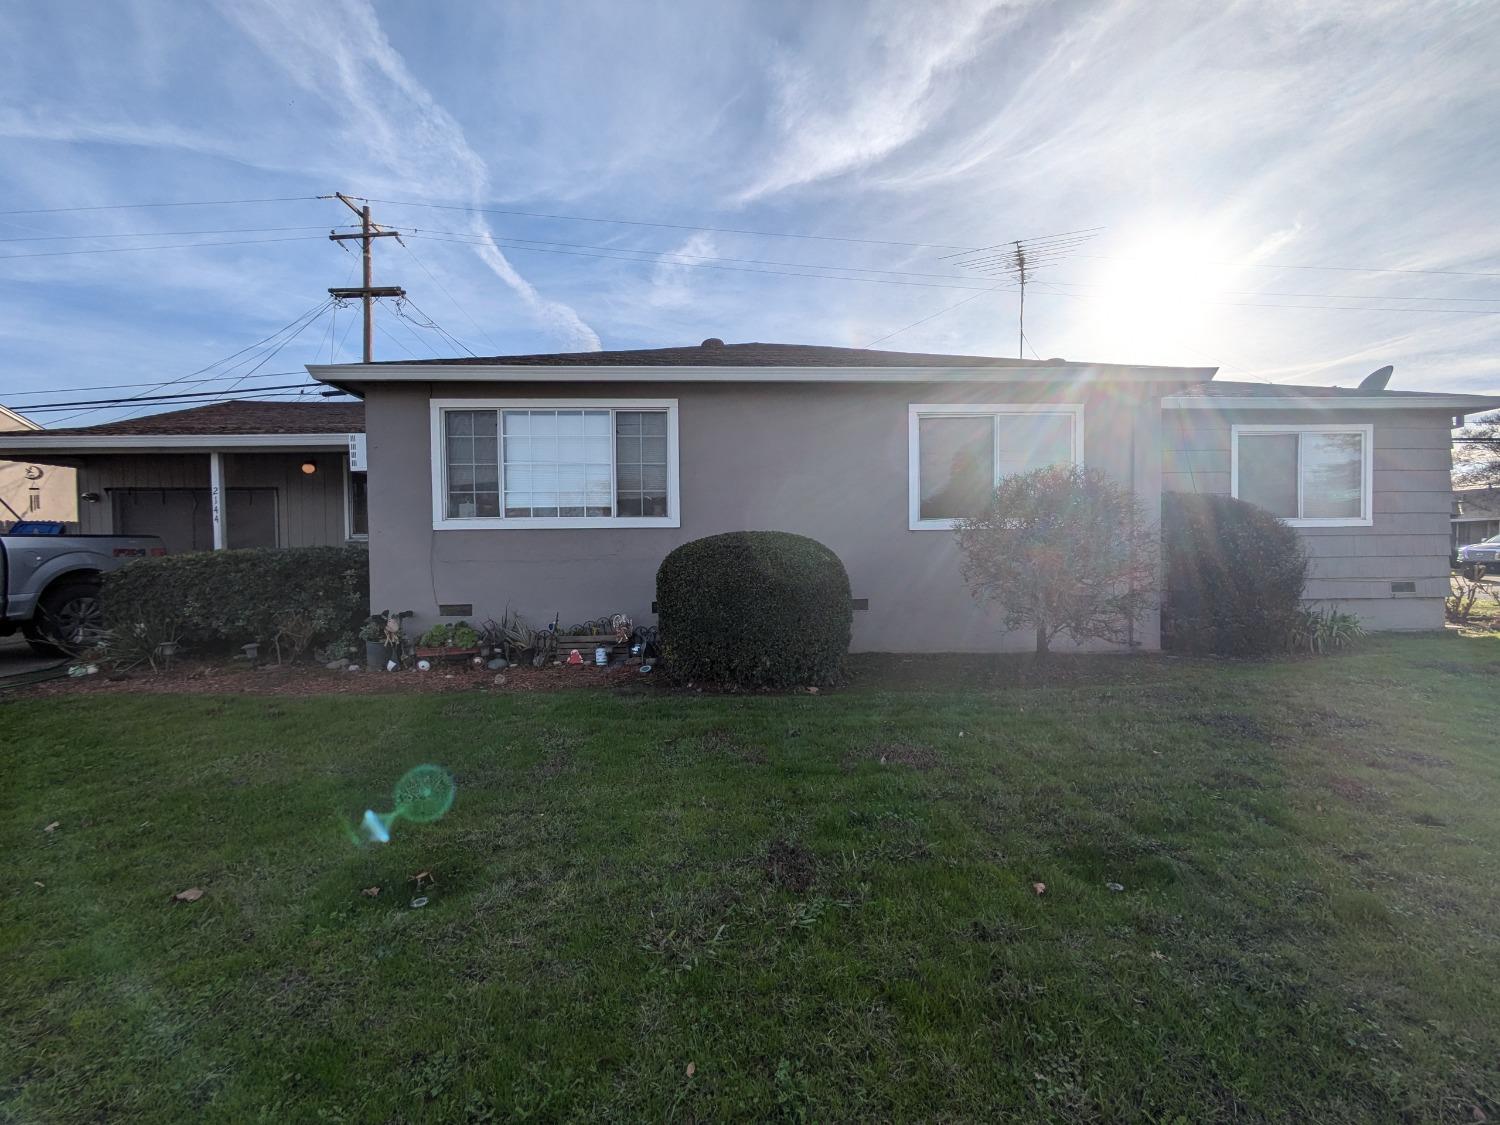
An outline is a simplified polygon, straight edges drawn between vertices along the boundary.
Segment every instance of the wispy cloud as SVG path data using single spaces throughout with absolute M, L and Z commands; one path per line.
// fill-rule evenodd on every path
M 944 0 L 940 3 L 888 4 L 865 9 L 858 36 L 844 38 L 842 21 L 836 29 L 841 41 L 835 44 L 819 43 L 812 53 L 776 48 L 769 63 L 774 101 L 771 120 L 778 142 L 765 167 L 738 195 L 742 203 L 869 165 L 905 145 L 934 125 L 951 103 L 953 92 L 940 81 L 950 72 L 975 59 L 1002 21 L 995 17 L 1010 7 L 999 0 Z
M 491 181 L 485 161 L 470 145 L 461 126 L 416 77 L 385 34 L 373 6 L 364 0 L 308 5 L 297 0 L 274 0 L 263 4 L 222 3 L 220 7 L 296 84 L 319 95 L 340 122 L 344 144 L 362 154 L 367 173 L 402 190 L 432 193 L 477 204 L 489 198 Z M 463 220 L 470 233 L 479 237 L 478 256 L 568 348 L 598 350 L 600 339 L 569 304 L 542 296 L 501 251 L 481 215 L 466 213 Z

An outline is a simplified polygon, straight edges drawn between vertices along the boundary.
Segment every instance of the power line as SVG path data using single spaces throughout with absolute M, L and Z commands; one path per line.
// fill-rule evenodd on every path
M 517 249 L 523 246 L 562 247 L 626 254 L 649 255 L 654 258 L 677 257 L 708 261 L 814 269 L 834 270 L 852 273 L 868 273 L 895 276 L 963 280 L 967 275 L 950 272 L 939 273 L 882 269 L 831 264 L 794 262 L 696 254 L 684 251 L 634 248 L 629 247 L 529 239 L 500 235 L 485 237 L 464 232 L 436 231 L 424 228 L 412 228 L 410 234 L 433 241 L 450 241 L 479 246 L 494 244 Z M 437 238 L 433 235 L 453 235 L 453 238 Z
M 876 339 L 862 346 L 861 350 L 865 350 L 916 327 L 939 317 L 988 293 L 1000 291 L 1003 287 L 996 287 L 982 290 L 934 313 Z
M 254 360 L 254 350 L 269 344 L 285 333 L 294 329 L 300 330 L 332 302 L 330 298 L 325 300 L 307 310 L 273 333 L 195 371 L 157 383 L 154 388 L 158 389 L 185 384 L 198 386 L 218 378 L 228 378 L 232 369 Z M 216 376 L 211 376 L 192 382 L 195 378 L 238 358 L 228 371 Z M 97 410 L 84 410 L 70 418 L 98 412 Z M 126 402 L 142 399 L 143 395 L 127 396 Z M 71 419 L 65 418 L 55 421 L 66 421 Z
M 83 250 L 49 251 L 38 253 L 0 255 L 0 260 L 30 259 L 46 257 L 139 252 L 186 248 L 265 244 L 315 239 L 319 236 L 305 235 L 266 239 L 187 243 L 134 247 L 118 247 Z
M 186 201 L 132 203 L 37 209 L 20 209 L 0 211 L 0 216 L 7 215 L 45 214 L 130 209 L 205 206 L 216 206 L 316 200 L 316 196 L 302 197 L 277 197 L 229 200 Z
M 707 262 L 667 261 L 666 257 L 647 258 L 630 258 L 594 252 L 514 245 L 505 240 L 496 240 L 504 249 L 523 252 L 585 257 L 644 265 L 671 264 L 691 268 L 699 268 L 777 276 L 798 277 L 917 287 L 955 289 L 969 291 L 990 291 L 990 287 L 936 282 L 909 281 L 891 278 L 865 277 L 851 277 L 820 273 L 810 273 L 736 266 Z M 460 242 L 467 245 L 480 245 L 462 240 L 417 236 L 440 242 Z M 845 267 L 826 267 L 834 270 Z
M 974 252 L 983 248 L 946 244 L 785 232 L 612 218 L 555 213 L 544 213 L 513 209 L 492 208 L 418 201 L 402 201 L 355 196 L 368 202 L 389 205 L 484 214 L 495 214 L 544 219 L 693 231 L 859 244 Z
M 120 389 L 155 388 L 163 386 L 162 380 L 152 382 L 102 385 L 88 385 L 69 389 L 79 391 L 96 391 Z M 17 397 L 43 395 L 56 393 L 54 389 L 42 390 L 0 392 L 0 399 L 9 402 Z M 301 373 L 297 371 L 280 371 L 276 372 L 262 372 L 252 376 L 256 378 L 282 377 L 297 375 Z M 23 403 L 21 409 L 26 409 Z
M 1422 307 L 1342 306 L 1244 302 L 1203 301 L 1194 303 L 1225 307 L 1265 308 L 1317 311 L 1375 312 L 1415 314 L 1428 313 L 1466 315 L 1500 315 L 1500 309 L 1446 309 Z M 1112 300 L 1107 295 L 1072 293 L 1057 289 L 1047 282 L 1036 282 L 1053 295 L 1086 300 Z
M 459 303 L 425 263 L 403 239 L 401 245 L 455 308 L 462 313 L 497 354 L 502 350 L 480 325 L 464 306 Z
M 1180 265 L 1205 264 L 1224 264 L 1247 268 L 1370 273 L 1386 273 L 1494 278 L 1500 278 L 1500 272 L 1481 272 L 1450 270 L 1383 267 L 1326 266 L 1320 265 L 1299 265 L 1237 261 L 1230 259 L 1201 259 L 1194 262 L 1184 262 Z M 1151 261 L 1147 258 L 1101 255 L 1078 255 L 1086 258 L 1117 261 Z
M 97 233 L 57 235 L 36 235 L 0 238 L 0 243 L 73 240 L 103 238 L 139 238 L 172 237 L 227 234 L 322 230 L 327 228 L 321 225 L 257 228 L 234 228 L 202 230 L 114 233 L 103 232 Z
M 226 398 L 227 390 L 218 390 L 195 392 L 179 392 L 163 395 L 87 400 L 77 400 L 27 405 L 24 409 L 30 412 L 61 410 L 79 406 L 124 406 L 142 403 L 158 403 L 170 400 L 188 401 L 203 398 Z M 308 388 L 319 384 L 300 383 L 254 388 L 253 393 L 258 394 L 274 391 Z

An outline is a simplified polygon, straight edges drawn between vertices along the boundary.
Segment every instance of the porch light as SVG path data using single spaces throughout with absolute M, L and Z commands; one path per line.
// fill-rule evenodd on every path
M 306 475 L 312 475 L 316 473 L 317 467 L 316 462 L 310 459 L 302 463 L 301 468 L 301 472 Z

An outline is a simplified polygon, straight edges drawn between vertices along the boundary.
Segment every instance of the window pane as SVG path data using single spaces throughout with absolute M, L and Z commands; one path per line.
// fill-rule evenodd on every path
M 995 481 L 994 454 L 994 419 L 989 416 L 969 417 L 920 417 L 918 422 L 919 480 L 920 495 L 919 512 L 922 519 L 956 518 L 976 514 L 984 508 L 993 493 Z
M 1298 517 L 1297 485 L 1298 434 L 1241 434 L 1238 443 L 1238 498 L 1258 506 L 1282 518 Z
M 498 417 L 495 411 L 481 410 L 471 411 L 444 411 L 444 441 L 446 493 L 446 513 L 448 518 L 471 518 L 498 512 L 498 464 L 496 454 Z
M 1303 516 L 1311 518 L 1358 518 L 1362 516 L 1362 451 L 1363 435 L 1359 433 L 1307 433 L 1302 435 Z
M 665 411 L 616 411 L 615 416 L 615 498 L 619 514 L 623 516 L 667 516 L 667 415 Z
M 367 473 L 362 471 L 351 471 L 349 478 L 350 495 L 349 497 L 351 534 L 356 535 L 368 535 Z
M 997 476 L 1001 478 L 1047 466 L 1071 464 L 1074 460 L 1073 441 L 1074 422 L 1072 415 L 1043 414 L 1002 415 L 994 419 L 997 438 Z

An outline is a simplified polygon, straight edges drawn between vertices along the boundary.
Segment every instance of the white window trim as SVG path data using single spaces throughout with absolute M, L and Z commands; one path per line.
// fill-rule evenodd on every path
M 431 399 L 430 409 L 430 452 L 434 530 L 493 529 L 533 529 L 680 528 L 678 399 L 633 399 L 629 398 L 587 399 L 560 397 L 542 399 L 452 398 Z M 443 413 L 449 410 L 576 410 L 580 409 L 637 410 L 665 410 L 667 415 L 668 463 L 668 515 L 647 517 L 627 516 L 595 517 L 446 517 L 445 448 L 443 437 Z M 500 464 L 503 512 L 503 449 L 497 449 Z M 612 432 L 611 475 L 617 470 L 614 461 Z M 612 495 L 612 506 L 618 499 Z
M 1298 447 L 1297 488 L 1298 510 L 1303 509 L 1303 486 L 1301 470 L 1301 434 L 1357 433 L 1362 435 L 1361 480 L 1361 514 L 1357 517 L 1279 517 L 1288 525 L 1294 527 L 1348 527 L 1373 525 L 1373 424 L 1332 425 L 1328 424 L 1232 424 L 1231 429 L 1231 496 L 1239 499 L 1239 440 L 1241 435 L 1299 434 Z
M 908 412 L 909 508 L 909 530 L 917 531 L 938 530 L 952 531 L 958 521 L 954 519 L 921 519 L 920 514 L 921 489 L 920 484 L 919 420 L 924 417 L 1037 414 L 1071 415 L 1073 422 L 1074 465 L 1084 465 L 1084 407 L 1082 403 L 1033 403 L 974 404 L 968 403 L 909 404 Z

